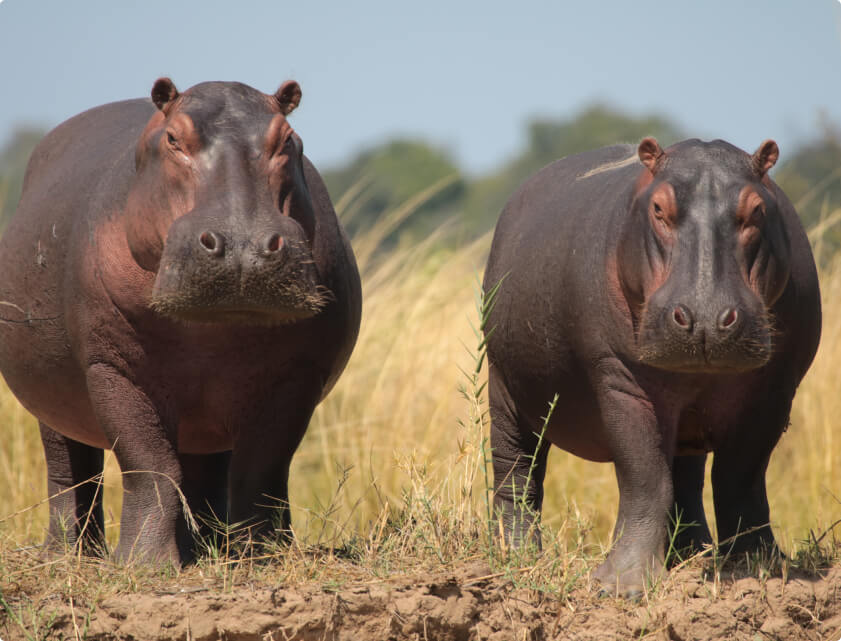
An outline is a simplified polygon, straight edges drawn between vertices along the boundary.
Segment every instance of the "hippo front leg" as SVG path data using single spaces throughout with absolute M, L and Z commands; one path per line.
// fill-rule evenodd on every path
M 608 366 L 596 388 L 608 446 L 614 462 L 619 491 L 619 509 L 613 537 L 613 546 L 604 562 L 595 570 L 594 577 L 608 590 L 616 590 L 620 595 L 635 596 L 642 592 L 648 579 L 658 576 L 664 569 L 665 549 L 669 510 L 674 502 L 669 447 L 662 434 L 651 402 L 620 363 Z
M 115 555 L 119 561 L 138 559 L 179 564 L 181 559 L 177 542 L 176 531 L 180 521 L 184 528 L 180 488 L 182 474 L 177 455 L 164 427 L 158 410 L 146 394 L 114 367 L 103 363 L 91 365 L 87 372 L 87 384 L 98 422 L 112 446 L 122 474 L 123 500 L 119 542 Z

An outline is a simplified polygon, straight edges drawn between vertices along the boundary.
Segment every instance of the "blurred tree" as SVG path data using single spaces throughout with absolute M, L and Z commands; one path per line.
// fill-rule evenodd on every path
M 0 150 L 0 230 L 5 226 L 15 209 L 19 200 L 27 163 L 33 149 L 43 136 L 46 131 L 37 127 L 23 126 L 14 130 L 8 141 Z
M 825 256 L 833 253 L 841 247 L 841 130 L 824 117 L 820 120 L 821 133 L 817 138 L 795 150 L 787 159 L 785 150 L 781 150 L 782 164 L 773 177 L 795 205 L 807 230 L 816 230 L 812 234 L 814 242 L 820 236 Z
M 654 115 L 633 117 L 602 105 L 595 105 L 568 119 L 535 119 L 528 124 L 528 146 L 517 156 L 492 174 L 469 181 L 463 177 L 448 155 L 422 142 L 401 140 L 386 143 L 361 153 L 345 166 L 323 173 L 334 202 L 341 203 L 343 219 L 351 234 L 368 227 L 386 212 L 397 207 L 446 176 L 456 175 L 458 179 L 434 195 L 392 234 L 386 245 L 393 244 L 401 236 L 409 240 L 426 235 L 444 220 L 455 219 L 462 232 L 450 235 L 455 238 L 475 236 L 492 228 L 506 200 L 521 182 L 543 166 L 564 156 L 619 142 L 636 142 L 651 134 L 666 146 L 682 137 L 679 129 L 665 118 Z
M 480 179 L 470 186 L 469 193 L 465 206 L 465 220 L 478 231 L 483 231 L 491 228 L 508 198 L 523 181 L 542 167 L 562 157 L 617 143 L 636 143 L 646 136 L 655 136 L 664 147 L 682 138 L 681 130 L 664 117 L 653 115 L 633 117 L 605 105 L 593 105 L 569 119 L 534 119 L 527 125 L 528 145 L 524 151 L 494 174 Z
M 447 187 L 426 199 L 409 221 L 396 229 L 389 241 L 393 242 L 400 234 L 410 230 L 420 233 L 430 228 L 462 195 L 465 185 L 458 169 L 446 153 L 422 142 L 407 140 L 395 140 L 362 152 L 345 167 L 326 171 L 323 175 L 334 202 L 341 211 L 343 221 L 351 234 L 374 224 L 380 216 L 401 206 L 412 198 L 438 181 L 451 176 L 457 177 Z

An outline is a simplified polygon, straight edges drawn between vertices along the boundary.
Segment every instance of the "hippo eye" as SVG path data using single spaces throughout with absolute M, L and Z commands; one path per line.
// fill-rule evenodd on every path
M 174 148 L 181 150 L 177 140 L 175 136 L 171 131 L 166 131 L 167 140 L 168 144 Z
M 661 221 L 665 221 L 666 216 L 660 204 L 655 201 L 653 203 L 653 207 L 654 215 L 657 219 Z
M 279 153 L 284 154 L 290 154 L 294 153 L 300 155 L 302 152 L 302 144 L 300 138 L 293 131 L 283 142 Z
M 747 227 L 756 227 L 760 226 L 763 221 L 765 217 L 765 210 L 762 204 L 759 204 L 754 207 L 746 221 L 742 224 Z
M 297 137 L 294 133 L 288 136 L 284 142 L 283 147 L 283 152 L 286 153 L 298 152 L 300 147 Z

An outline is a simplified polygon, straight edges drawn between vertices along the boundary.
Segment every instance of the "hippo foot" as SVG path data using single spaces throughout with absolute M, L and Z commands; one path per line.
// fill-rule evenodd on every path
M 633 564 L 609 557 L 595 569 L 592 576 L 597 585 L 599 597 L 618 597 L 633 601 L 637 601 L 641 599 L 645 591 L 646 585 L 650 585 L 652 580 L 661 575 L 665 571 L 661 563 L 658 567 L 653 564 L 648 571 L 643 564 Z
M 76 555 L 80 551 L 78 542 L 74 543 L 70 541 L 59 541 L 51 538 L 40 545 L 35 546 L 38 558 L 45 563 L 69 555 Z M 107 557 L 107 549 L 104 543 L 85 543 L 81 545 L 81 554 L 87 557 Z
M 678 535 L 671 543 L 671 552 L 668 554 L 667 565 L 670 569 L 694 557 L 705 557 L 709 555 L 712 549 L 712 541 L 711 537 L 703 536 L 695 536 L 690 534 L 685 536 Z
M 757 537 L 752 539 L 729 541 L 719 544 L 718 551 L 719 556 L 723 557 L 726 561 L 737 564 L 750 558 L 769 563 L 781 562 L 787 558 L 774 539 L 761 538 Z
M 106 557 L 108 552 L 104 537 L 98 532 L 83 532 L 82 537 L 68 529 L 51 526 L 51 530 L 47 535 L 43 543 L 39 547 L 39 557 L 46 560 L 71 554 L 82 554 L 89 557 Z
M 635 588 L 630 588 L 623 590 L 617 590 L 617 587 L 607 588 L 602 586 L 598 588 L 597 593 L 598 598 L 605 599 L 618 597 L 633 603 L 637 603 L 642 600 L 643 590 Z
M 129 545 L 121 541 L 113 553 L 112 560 L 118 565 L 131 565 L 137 563 L 147 564 L 161 567 L 169 565 L 177 569 L 181 567 L 182 561 L 178 546 L 173 542 L 172 544 L 150 545 L 139 542 Z

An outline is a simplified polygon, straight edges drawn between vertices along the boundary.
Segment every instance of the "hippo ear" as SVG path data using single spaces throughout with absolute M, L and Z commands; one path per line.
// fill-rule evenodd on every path
M 302 95 L 301 88 L 297 82 L 290 80 L 283 83 L 274 95 L 280 107 L 281 113 L 288 115 L 299 105 Z
M 168 77 L 161 77 L 154 84 L 151 93 L 151 98 L 154 103 L 160 110 L 165 111 L 166 106 L 178 97 L 179 93 L 174 84 Z
M 754 172 L 761 178 L 775 165 L 779 157 L 779 149 L 775 141 L 769 139 L 763 142 L 750 159 Z
M 638 155 L 641 162 L 648 168 L 651 173 L 656 173 L 659 165 L 665 154 L 654 137 L 646 137 L 640 143 L 638 149 Z

